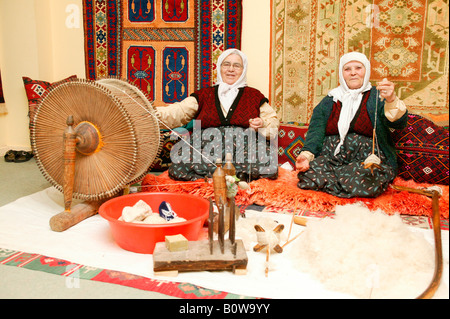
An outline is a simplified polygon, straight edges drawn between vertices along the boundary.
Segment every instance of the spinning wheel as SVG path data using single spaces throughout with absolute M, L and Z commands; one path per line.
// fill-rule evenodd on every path
M 32 121 L 31 142 L 38 166 L 46 179 L 59 190 L 64 192 L 65 211 L 53 217 L 50 223 L 53 230 L 62 231 L 85 218 L 87 209 L 91 215 L 95 214 L 102 201 L 116 195 L 125 187 L 143 178 L 160 150 L 159 127 L 154 108 L 143 93 L 136 87 L 123 80 L 115 79 L 103 79 L 96 82 L 78 79 L 54 87 L 43 97 Z M 71 210 L 72 197 L 84 200 L 86 206 L 81 209 L 84 213 L 80 213 L 80 208 Z

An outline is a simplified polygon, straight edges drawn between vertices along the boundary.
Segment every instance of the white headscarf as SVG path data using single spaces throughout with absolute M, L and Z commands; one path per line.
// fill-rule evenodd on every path
M 235 99 L 238 94 L 240 88 L 247 86 L 247 80 L 246 76 L 248 63 L 246 55 L 238 49 L 228 49 L 221 54 L 218 59 L 217 64 L 217 83 L 215 83 L 219 85 L 218 91 L 219 99 L 223 107 L 227 112 L 233 103 Z M 221 74 L 221 66 L 223 62 L 230 54 L 237 54 L 241 57 L 243 64 L 243 71 L 240 77 L 236 82 L 231 85 L 223 82 Z
M 340 141 L 335 150 L 334 155 L 338 154 L 350 127 L 350 124 L 362 101 L 363 93 L 371 89 L 371 83 L 369 82 L 370 76 L 370 62 L 364 54 L 357 52 L 351 52 L 341 56 L 339 67 L 339 78 L 340 86 L 330 91 L 328 95 L 332 97 L 334 102 L 341 101 L 342 107 L 338 123 L 338 129 L 340 137 Z M 343 69 L 344 65 L 352 61 L 357 61 L 362 63 L 365 68 L 365 74 L 363 84 L 359 89 L 349 89 L 343 77 Z

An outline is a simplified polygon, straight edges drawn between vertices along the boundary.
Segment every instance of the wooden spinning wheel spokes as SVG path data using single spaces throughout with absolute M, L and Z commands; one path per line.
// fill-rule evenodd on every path
M 135 87 L 124 81 L 116 79 L 104 79 L 96 82 L 78 79 L 52 87 L 41 101 L 32 122 L 31 141 L 39 168 L 50 183 L 62 192 L 66 186 L 64 180 L 67 173 L 64 168 L 64 156 L 65 142 L 63 138 L 68 127 L 68 117 L 72 118 L 71 129 L 75 137 L 76 150 L 74 160 L 73 197 L 88 200 L 97 200 L 110 197 L 118 193 L 127 185 L 143 177 L 160 150 L 159 127 L 153 108 L 144 95 Z

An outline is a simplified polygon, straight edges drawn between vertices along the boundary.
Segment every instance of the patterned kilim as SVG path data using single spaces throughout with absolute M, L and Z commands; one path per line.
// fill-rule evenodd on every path
M 279 126 L 278 135 L 278 164 L 281 165 L 288 161 L 294 168 L 297 157 L 300 153 L 305 141 L 306 133 L 308 129 L 308 126 L 300 126 L 293 124 L 283 124 Z
M 86 77 L 92 79 L 113 76 L 127 79 L 141 89 L 156 106 L 169 104 L 183 99 L 196 90 L 213 84 L 215 80 L 215 64 L 220 53 L 229 48 L 240 48 L 241 30 L 242 0 L 167 0 L 163 1 L 149 0 L 83 0 L 84 8 L 86 63 Z
M 41 98 L 49 89 L 52 85 L 56 85 L 57 83 L 70 81 L 76 79 L 77 77 L 76 75 L 72 75 L 60 81 L 53 83 L 45 81 L 32 79 L 28 77 L 22 77 L 28 101 L 29 111 L 28 115 L 29 117 L 29 126 L 31 130 L 32 121 L 37 109 Z
M 367 55 L 371 62 L 371 79 L 372 85 L 386 77 L 396 84 L 396 93 L 406 104 L 411 112 L 448 113 L 449 108 L 448 39 L 449 23 L 448 19 L 449 9 L 448 1 L 430 0 L 354 0 L 350 1 L 318 0 L 295 1 L 289 0 L 272 0 L 271 92 L 270 99 L 283 122 L 295 121 L 305 123 L 309 122 L 313 109 L 329 90 L 338 85 L 338 67 L 340 55 L 350 51 L 358 51 Z
M 408 125 L 402 130 L 393 132 L 392 136 L 397 149 L 399 169 L 398 175 L 404 179 L 412 179 L 417 182 L 422 183 L 442 184 L 449 185 L 449 130 L 436 125 L 431 121 L 415 114 L 409 114 L 408 119 Z
M 66 277 L 66 284 L 67 288 L 81 287 L 80 280 L 89 280 L 121 285 L 152 292 L 157 292 L 169 296 L 181 298 L 198 299 L 221 299 L 228 298 L 237 299 L 250 298 L 226 292 L 208 289 L 184 282 L 173 282 L 164 280 L 154 279 L 119 271 L 98 268 L 86 265 L 82 265 L 61 259 L 34 253 L 30 253 L 0 248 L 0 265 L 4 265 L 13 266 L 26 269 L 40 271 Z

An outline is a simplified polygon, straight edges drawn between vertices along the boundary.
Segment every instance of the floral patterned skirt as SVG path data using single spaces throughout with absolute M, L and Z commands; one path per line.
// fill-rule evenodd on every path
M 266 140 L 265 137 L 251 129 L 245 129 L 237 127 L 226 126 L 222 127 L 204 129 L 199 132 L 195 132 L 186 139 L 178 142 L 174 145 L 171 151 L 171 158 L 172 164 L 169 168 L 169 176 L 173 179 L 186 181 L 195 180 L 206 177 L 211 177 L 216 168 L 215 162 L 219 157 L 225 164 L 225 157 L 227 153 L 231 153 L 233 157 L 233 164 L 236 170 L 236 176 L 242 180 L 255 180 L 261 178 L 277 179 L 278 175 L 277 146 L 275 141 Z
M 375 152 L 381 159 L 381 169 L 374 168 L 373 175 L 370 169 L 365 169 L 363 163 L 368 156 L 372 153 L 372 138 L 352 133 L 347 135 L 344 143 L 341 147 L 340 152 L 335 156 L 334 151 L 339 141 L 339 135 L 326 136 L 323 149 L 320 155 L 310 162 L 310 169 L 305 172 L 300 172 L 298 175 L 299 180 L 298 187 L 302 189 L 306 189 L 322 191 L 336 196 L 345 198 L 358 197 L 376 197 L 384 192 L 395 177 L 395 171 L 388 165 L 384 154 Z

